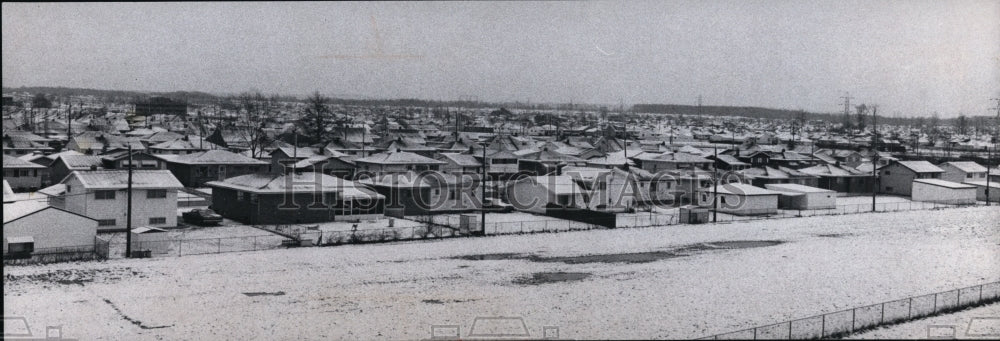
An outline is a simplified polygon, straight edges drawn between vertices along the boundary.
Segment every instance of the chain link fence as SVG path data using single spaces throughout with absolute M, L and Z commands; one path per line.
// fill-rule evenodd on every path
M 813 339 L 841 337 L 880 326 L 953 311 L 972 306 L 1000 301 L 1000 281 L 930 294 L 905 298 L 808 317 L 705 337 L 701 340 L 746 339 Z

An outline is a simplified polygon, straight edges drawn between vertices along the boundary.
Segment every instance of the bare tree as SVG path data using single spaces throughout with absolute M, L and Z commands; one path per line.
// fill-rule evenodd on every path
M 276 103 L 273 96 L 269 98 L 263 95 L 259 92 L 247 92 L 240 94 L 237 98 L 239 109 L 238 119 L 235 126 L 235 132 L 240 138 L 249 148 L 252 157 L 257 158 L 262 156 L 264 147 L 270 141 L 264 128 L 268 122 L 273 121 L 277 113 Z
M 319 143 L 324 142 L 328 134 L 328 128 L 333 122 L 333 114 L 328 105 L 329 99 L 317 91 L 307 99 L 307 105 L 298 123 L 304 134 L 312 139 L 314 143 Z

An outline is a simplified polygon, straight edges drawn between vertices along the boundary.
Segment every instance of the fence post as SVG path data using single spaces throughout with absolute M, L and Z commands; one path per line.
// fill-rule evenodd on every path
M 913 298 L 911 297 L 909 298 L 908 309 L 908 314 L 907 319 L 910 319 L 912 314 L 912 302 Z
M 789 321 L 788 324 L 789 324 L 788 331 L 788 338 L 789 340 L 793 339 L 792 336 L 792 321 Z
M 223 238 L 218 238 L 217 241 L 217 253 L 221 253 L 221 239 Z
M 182 256 L 182 252 L 184 239 L 179 239 L 178 248 L 178 257 Z
M 757 338 L 757 329 L 756 327 L 753 329 L 754 333 L 753 339 L 756 340 Z
M 852 325 L 851 332 L 853 333 L 855 330 L 855 326 L 856 308 L 852 309 Z
M 937 298 L 938 294 L 936 292 L 934 295 L 934 305 L 932 310 L 932 314 L 933 313 L 937 312 Z
M 881 308 L 881 313 L 880 324 L 883 324 L 884 322 L 884 316 L 885 302 L 883 302 Z
M 256 251 L 257 249 L 257 236 L 254 236 L 253 243 L 253 250 Z
M 977 302 L 978 303 L 982 301 L 982 296 L 983 284 L 979 285 L 979 298 Z
M 957 293 L 956 308 L 960 306 L 961 306 L 960 293 L 961 295 L 961 289 L 957 289 Z
M 825 318 L 826 314 L 824 314 L 820 317 L 822 318 L 821 327 L 821 333 L 820 338 L 823 338 L 825 335 Z

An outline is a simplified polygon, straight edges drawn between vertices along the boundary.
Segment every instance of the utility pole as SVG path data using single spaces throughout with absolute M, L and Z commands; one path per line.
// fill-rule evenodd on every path
M 127 195 L 127 210 L 126 233 L 126 258 L 131 258 L 132 254 L 131 248 L 132 214 L 132 187 L 133 167 L 134 169 L 132 150 L 131 144 L 128 145 L 128 172 Z
M 878 150 L 877 149 L 878 138 L 877 115 L 877 105 L 873 105 L 873 128 L 874 134 L 872 142 L 872 157 L 873 169 L 872 176 L 873 180 L 872 199 L 872 211 L 875 212 L 876 210 L 877 184 L 878 184 L 877 171 Z
M 717 166 L 719 162 L 718 159 L 717 146 L 713 146 L 714 151 L 715 161 L 713 168 L 715 174 L 713 194 L 713 223 L 717 222 L 718 200 L 719 202 L 718 195 L 718 182 L 719 182 Z
M 486 147 L 485 143 L 482 147 L 482 180 L 480 185 L 481 189 L 481 235 L 485 236 L 486 232 L 485 217 L 486 217 L 485 190 L 487 179 L 487 169 L 488 165 L 486 157 Z
M 987 146 L 987 160 L 986 164 L 987 172 L 987 178 L 985 192 L 986 205 L 989 206 L 990 204 L 990 187 L 991 183 L 990 179 L 991 175 L 991 165 L 993 153 L 997 148 L 1000 143 L 1000 129 L 993 134 L 994 144 L 993 151 L 991 151 Z M 1000 102 L 1000 98 L 992 98 L 993 101 L 997 101 L 997 106 L 994 108 L 997 112 L 997 117 L 995 118 L 997 121 L 997 128 L 1000 128 Z

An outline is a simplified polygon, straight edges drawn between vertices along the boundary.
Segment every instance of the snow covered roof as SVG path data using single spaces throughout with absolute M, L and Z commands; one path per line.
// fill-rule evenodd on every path
M 445 162 L 433 159 L 409 152 L 399 151 L 400 152 L 381 153 L 362 158 L 355 160 L 357 162 L 380 164 L 445 164 Z
M 97 171 L 74 171 L 65 179 L 60 183 L 65 183 L 72 178 L 78 179 L 82 184 L 84 188 L 91 189 L 124 189 L 128 187 L 128 170 L 99 170 Z M 132 176 L 132 187 L 136 189 L 179 189 L 184 187 L 174 176 L 169 170 L 134 170 Z
M 40 169 L 45 167 L 16 157 L 7 155 L 3 155 L 2 160 L 2 168 L 6 169 L 11 168 L 33 168 Z
M 89 169 L 93 166 L 101 168 L 103 165 L 102 157 L 98 156 L 88 155 L 62 155 L 57 159 L 61 159 L 70 169 L 83 170 Z
M 927 161 L 897 161 L 896 163 L 917 173 L 943 173 L 943 170 Z
M 209 150 L 207 151 L 181 155 L 177 155 L 170 157 L 165 157 L 159 156 L 166 161 L 172 163 L 176 163 L 192 165 L 205 164 L 225 164 L 230 165 L 234 164 L 251 165 L 264 165 L 268 163 L 242 155 L 223 150 Z
M 455 163 L 460 166 L 467 167 L 476 167 L 481 166 L 481 163 L 476 159 L 474 155 L 469 154 L 451 153 L 441 153 L 439 158 L 445 158 Z
M 821 176 L 867 176 L 871 174 L 854 168 L 848 168 L 831 164 L 823 164 L 815 166 L 799 169 L 800 172 L 812 175 Z
M 273 194 L 289 192 L 341 192 L 347 187 L 358 187 L 354 182 L 340 178 L 320 173 L 307 172 L 292 174 L 250 174 L 229 178 L 222 181 L 212 181 L 205 184 L 210 187 L 226 188 L 262 194 Z
M 766 184 L 765 187 L 770 190 L 778 191 L 783 192 L 806 193 L 831 193 L 835 191 L 825 189 L 807 186 L 799 184 L 790 184 Z
M 967 184 L 959 183 L 938 179 L 915 179 L 914 182 L 923 183 L 951 189 L 960 189 L 975 188 L 975 186 Z
M 779 192 L 753 186 L 748 184 L 736 183 L 726 183 L 728 184 L 719 185 L 717 189 L 718 193 L 748 196 L 773 195 L 778 195 L 782 194 Z M 700 190 L 706 192 L 711 192 L 715 191 L 714 186 L 706 189 Z
M 975 162 L 971 161 L 963 161 L 959 162 L 947 162 L 942 165 L 951 166 L 960 170 L 966 173 L 982 173 L 987 171 L 987 168 Z
M 47 202 L 35 200 L 26 200 L 22 201 L 19 201 L 3 204 L 3 223 L 5 224 L 9 222 L 28 215 L 50 207 Z

